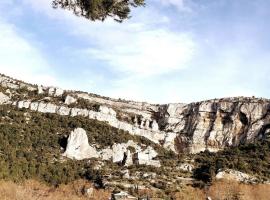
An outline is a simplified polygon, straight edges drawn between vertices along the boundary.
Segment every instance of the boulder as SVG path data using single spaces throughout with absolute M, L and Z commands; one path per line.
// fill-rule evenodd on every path
M 191 164 L 187 163 L 182 163 L 181 165 L 176 168 L 182 171 L 188 172 L 192 172 L 194 168 L 195 167 Z
M 63 156 L 65 156 L 72 159 L 80 160 L 92 158 L 97 158 L 100 156 L 95 147 L 89 145 L 88 140 L 88 138 L 85 130 L 81 128 L 77 128 L 73 131 L 72 131 L 68 139 L 66 150 Z
M 154 158 L 159 154 L 152 148 L 154 147 L 149 146 L 144 150 L 140 151 L 135 154 L 135 159 L 137 162 L 137 164 L 142 165 L 151 165 L 156 167 L 160 167 L 161 166 L 159 161 L 158 160 L 154 160 Z
M 216 175 L 216 179 L 223 179 L 232 180 L 240 182 L 249 183 L 254 183 L 258 182 L 257 178 L 254 177 L 248 174 L 238 171 L 230 169 L 226 169 L 224 170 L 220 170 Z
M 65 99 L 65 104 L 69 105 L 74 103 L 78 100 L 77 99 L 69 95 L 67 95 Z
M 111 200 L 137 200 L 137 198 L 128 194 L 128 193 L 122 191 L 118 193 L 113 193 L 111 197 Z
M 4 104 L 9 102 L 10 98 L 6 95 L 1 92 L 0 93 L 0 104 Z

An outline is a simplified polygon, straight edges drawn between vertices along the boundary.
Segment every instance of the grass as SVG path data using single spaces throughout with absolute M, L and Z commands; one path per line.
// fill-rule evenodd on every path
M 16 184 L 10 181 L 0 181 L 0 188 L 1 200 L 58 200 L 96 200 L 94 199 L 103 200 L 107 200 L 110 196 L 110 191 L 104 190 L 94 190 L 92 197 L 87 197 L 83 196 L 82 191 L 83 191 L 83 187 L 87 185 L 91 186 L 87 182 L 82 180 L 76 181 L 67 185 L 61 185 L 57 188 L 51 187 L 34 180 L 29 180 L 20 184 Z

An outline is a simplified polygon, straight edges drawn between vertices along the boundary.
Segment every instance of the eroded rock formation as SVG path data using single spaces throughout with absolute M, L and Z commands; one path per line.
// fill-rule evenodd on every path
M 253 142 L 258 139 L 262 139 L 268 136 L 270 132 L 270 100 L 259 98 L 237 97 L 211 100 L 187 104 L 177 104 L 155 105 L 143 102 L 138 102 L 107 98 L 92 94 L 74 91 L 65 91 L 59 88 L 38 86 L 29 84 L 1 75 L 0 80 L 1 87 L 0 100 L 1 104 L 11 104 L 20 108 L 24 108 L 39 112 L 48 113 L 54 113 L 73 117 L 78 116 L 83 116 L 88 118 L 106 122 L 112 126 L 129 132 L 130 134 L 144 137 L 167 149 L 170 149 L 176 152 L 183 152 L 196 153 L 207 149 L 210 151 L 217 151 L 229 146 L 235 146 L 244 143 Z M 99 104 L 99 109 L 80 108 L 78 100 L 83 100 L 91 104 Z M 33 92 L 37 94 L 36 98 L 28 97 L 25 92 L 22 96 L 20 93 L 22 89 L 27 90 L 33 97 Z
M 94 158 L 100 158 L 103 160 L 111 160 L 115 163 L 120 163 L 123 165 L 129 166 L 133 164 L 140 164 L 151 165 L 156 167 L 160 167 L 160 162 L 154 158 L 159 154 L 150 146 L 144 149 L 136 143 L 130 140 L 126 143 L 115 143 L 112 147 L 108 147 L 99 151 L 94 145 L 89 145 L 88 141 L 88 137 L 86 131 L 81 128 L 77 128 L 71 132 L 68 138 L 66 150 L 63 155 L 64 156 L 73 159 L 80 160 Z M 135 151 L 131 153 L 130 147 Z

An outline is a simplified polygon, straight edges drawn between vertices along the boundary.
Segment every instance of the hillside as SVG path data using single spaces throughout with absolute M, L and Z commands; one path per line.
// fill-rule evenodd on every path
M 128 191 L 136 196 L 138 190 L 149 190 L 157 194 L 161 198 L 165 199 L 171 197 L 185 185 L 191 185 L 198 187 L 202 187 L 212 182 L 216 174 L 226 169 L 237 170 L 250 175 L 244 182 L 263 183 L 269 181 L 270 147 L 269 137 L 270 131 L 270 99 L 241 97 L 218 99 L 187 104 L 175 104 L 155 105 L 147 103 L 113 99 L 78 91 L 63 90 L 59 88 L 33 85 L 2 75 L 0 75 L 0 169 L 0 179 L 9 180 L 20 182 L 27 179 L 36 179 L 56 187 L 62 184 L 67 184 L 80 179 L 89 180 L 95 183 L 97 188 L 119 189 Z

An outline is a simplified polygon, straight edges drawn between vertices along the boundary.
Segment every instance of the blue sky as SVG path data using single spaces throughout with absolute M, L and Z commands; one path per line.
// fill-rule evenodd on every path
M 133 11 L 131 19 L 120 24 L 109 19 L 104 22 L 90 22 L 82 18 L 75 17 L 68 11 L 51 9 L 51 0 L 0 0 L 0 72 L 22 80 L 45 85 L 54 85 L 67 89 L 81 90 L 106 96 L 157 103 L 180 102 L 188 102 L 232 96 L 254 96 L 270 98 L 270 4 L 269 0 L 145 0 L 148 5 L 144 8 L 138 8 Z

